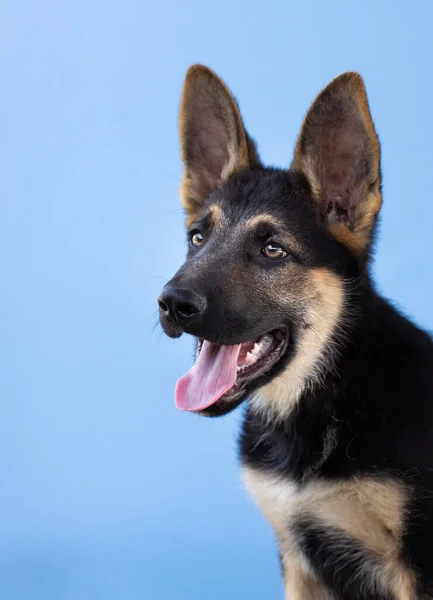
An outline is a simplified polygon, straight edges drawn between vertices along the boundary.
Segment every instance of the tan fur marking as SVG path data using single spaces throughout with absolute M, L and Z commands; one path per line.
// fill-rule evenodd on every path
M 393 561 L 391 560 L 385 564 L 384 569 L 386 575 L 385 575 L 390 587 L 398 600 L 415 600 L 416 578 L 414 573 L 400 563 L 400 561 Z M 428 600 L 426 596 L 424 600 Z
M 284 224 L 277 220 L 274 216 L 269 214 L 264 213 L 262 214 L 256 215 L 250 218 L 245 222 L 245 226 L 251 229 L 257 228 L 263 225 L 269 225 L 276 228 L 284 229 Z
M 185 210 L 186 214 L 185 227 L 189 228 L 191 224 L 195 221 L 198 215 L 201 205 L 202 198 L 198 195 L 197 195 L 195 186 L 191 179 L 184 176 L 179 189 L 179 192 L 181 203 Z
M 292 168 L 298 168 L 303 171 L 310 184 L 313 197 L 316 202 L 319 202 L 321 195 L 321 186 L 318 178 L 316 175 L 315 166 L 312 157 L 308 156 L 304 157 L 302 161 L 299 155 L 299 151 L 296 147 L 295 152 L 295 156 L 294 160 L 292 164 Z M 301 128 L 301 132 L 304 126 L 304 124 Z
M 311 271 L 303 292 L 302 302 L 306 305 L 307 314 L 306 319 L 308 326 L 303 332 L 300 337 L 295 355 L 281 374 L 259 390 L 252 400 L 253 404 L 262 411 L 271 407 L 284 417 L 293 409 L 306 387 L 318 379 L 322 373 L 325 347 L 335 333 L 344 301 L 343 284 L 340 278 L 328 270 L 320 268 Z
M 209 206 L 210 219 L 210 223 L 212 227 L 215 227 L 222 217 L 222 211 L 221 207 L 217 204 L 213 204 Z
M 378 192 L 369 194 L 365 201 L 360 203 L 358 210 L 359 216 L 359 222 L 353 231 L 349 229 L 342 223 L 331 223 L 329 229 L 334 237 L 350 248 L 356 253 L 360 253 L 368 244 L 370 240 L 370 235 L 381 206 L 382 201 L 382 197 L 379 191 Z
M 260 472 L 244 466 L 243 472 L 244 482 L 249 492 L 254 498 L 275 531 L 279 544 L 284 576 L 284 587 L 286 600 L 323 600 L 327 599 L 326 593 L 314 577 L 302 556 L 296 553 L 289 528 L 292 511 L 289 505 L 287 515 L 284 511 L 285 502 L 283 498 L 285 490 L 280 489 L 278 478 L 274 478 L 277 484 L 270 478 Z
M 404 501 L 400 485 L 395 484 L 378 482 L 373 480 L 361 479 L 346 483 L 342 483 L 330 488 L 327 484 L 322 483 L 312 484 L 308 487 L 306 503 L 315 502 L 314 515 L 323 522 L 343 530 L 352 537 L 362 542 L 369 551 L 382 555 L 387 553 L 397 544 L 402 532 Z M 305 509 L 310 512 L 311 507 Z
M 283 545 L 280 540 L 280 549 L 282 561 L 284 569 L 284 588 L 286 600 L 331 600 L 331 598 L 326 592 L 324 588 L 318 583 L 310 572 L 305 568 L 292 548 L 287 548 L 288 544 Z
M 300 245 L 295 236 L 289 236 L 285 233 L 286 225 L 270 214 L 263 213 L 252 217 L 245 221 L 242 225 L 251 230 L 258 229 L 262 226 L 269 226 L 282 232 L 283 238 L 281 242 L 286 245 L 288 250 L 292 249 L 293 251 L 300 250 Z
M 222 217 L 222 210 L 219 204 L 212 204 L 207 209 L 209 214 L 211 227 L 215 227 Z M 189 228 L 196 219 L 196 215 L 187 216 L 186 223 L 186 227 Z
M 244 480 L 248 489 L 275 530 L 282 548 L 296 548 L 296 541 L 290 538 L 290 522 L 297 517 L 310 516 L 329 527 L 331 541 L 332 531 L 342 531 L 355 540 L 361 542 L 366 549 L 379 560 L 376 572 L 370 575 L 379 579 L 385 588 L 393 590 L 399 600 L 414 600 L 415 577 L 401 562 L 399 554 L 404 524 L 406 497 L 405 489 L 397 482 L 381 482 L 372 478 L 358 478 L 336 483 L 314 480 L 306 484 L 296 484 L 281 477 L 244 467 Z M 298 556 L 299 566 L 295 570 L 295 582 L 303 563 L 302 557 Z M 308 564 L 303 569 L 308 572 Z M 289 571 L 285 576 L 290 579 Z

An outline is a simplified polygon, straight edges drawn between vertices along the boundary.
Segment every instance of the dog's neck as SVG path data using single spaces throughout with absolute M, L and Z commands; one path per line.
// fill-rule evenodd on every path
M 402 317 L 370 288 L 358 296 L 357 315 L 351 323 L 350 336 L 343 336 L 329 343 L 320 356 L 320 368 L 300 384 L 292 385 L 285 375 L 272 389 L 281 396 L 273 403 L 264 395 L 253 398 L 247 409 L 241 439 L 241 452 L 244 463 L 279 472 L 289 473 L 293 478 L 301 480 L 327 466 L 337 445 L 348 447 L 347 460 L 342 462 L 350 471 L 355 467 L 350 451 L 350 446 L 357 433 L 355 424 L 361 423 L 365 409 L 370 402 L 380 402 L 380 398 L 370 395 L 365 365 L 380 359 L 375 349 L 374 357 L 370 347 L 377 346 L 378 339 L 387 337 L 390 333 L 382 329 L 384 321 L 381 316 L 385 312 L 394 316 L 397 321 Z M 285 399 L 287 406 L 286 410 L 281 410 Z
M 254 413 L 262 413 L 264 418 L 286 422 L 290 422 L 292 416 L 301 401 L 305 403 L 305 398 L 315 397 L 330 386 L 334 379 L 338 380 L 348 367 L 348 362 L 358 360 L 354 350 L 354 340 L 363 340 L 365 329 L 364 322 L 374 310 L 376 295 L 367 276 L 362 281 L 358 278 L 355 285 L 349 283 L 345 284 L 341 279 L 327 275 L 326 285 L 322 286 L 319 308 L 317 301 L 305 310 L 304 323 L 294 335 L 290 359 L 286 367 L 267 384 L 258 390 L 251 398 L 251 407 Z

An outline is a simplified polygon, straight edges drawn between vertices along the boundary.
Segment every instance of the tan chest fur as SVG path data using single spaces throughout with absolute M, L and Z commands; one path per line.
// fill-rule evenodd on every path
M 400 483 L 393 481 L 381 481 L 368 476 L 332 483 L 316 479 L 304 484 L 297 484 L 287 478 L 245 467 L 243 472 L 245 484 L 275 531 L 279 542 L 285 576 L 286 598 L 317 597 L 327 598 L 326 594 L 320 596 L 310 590 L 317 584 L 297 541 L 291 533 L 291 525 L 299 517 L 309 517 L 329 529 L 330 544 L 334 543 L 335 533 L 341 533 L 361 543 L 371 555 L 377 557 L 380 567 L 373 576 L 382 582 L 384 587 L 391 588 L 400 600 L 413 599 L 414 577 L 404 566 L 400 559 L 401 538 L 403 532 L 406 501 L 405 489 Z

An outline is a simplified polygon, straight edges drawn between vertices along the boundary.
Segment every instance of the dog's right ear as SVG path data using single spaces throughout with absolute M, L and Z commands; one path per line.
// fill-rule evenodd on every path
M 187 221 L 193 221 L 208 195 L 217 185 L 225 180 L 234 172 L 258 162 L 255 146 L 245 130 L 237 103 L 224 83 L 209 69 L 202 65 L 193 65 L 187 71 L 182 94 L 179 121 L 181 156 L 184 166 L 184 172 L 180 193 L 182 202 L 187 214 Z

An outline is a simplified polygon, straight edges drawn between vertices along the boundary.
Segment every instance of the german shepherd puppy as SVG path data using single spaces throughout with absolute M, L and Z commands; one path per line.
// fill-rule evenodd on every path
M 224 415 L 248 399 L 240 441 L 240 452 L 246 484 L 275 531 L 279 545 L 286 597 L 292 600 L 339 599 L 404 600 L 433 598 L 433 345 L 430 337 L 407 319 L 376 291 L 370 275 L 370 257 L 381 202 L 380 149 L 361 76 L 354 72 L 345 73 L 333 80 L 317 97 L 304 119 L 289 170 L 266 168 L 261 163 L 254 143 L 246 132 L 237 103 L 223 82 L 210 69 L 196 64 L 187 71 L 180 109 L 180 140 L 184 174 L 180 195 L 187 215 L 188 249 L 186 261 L 158 298 L 163 330 L 172 338 L 188 333 L 197 339 L 196 363 L 176 384 L 176 407 L 210 417 Z

